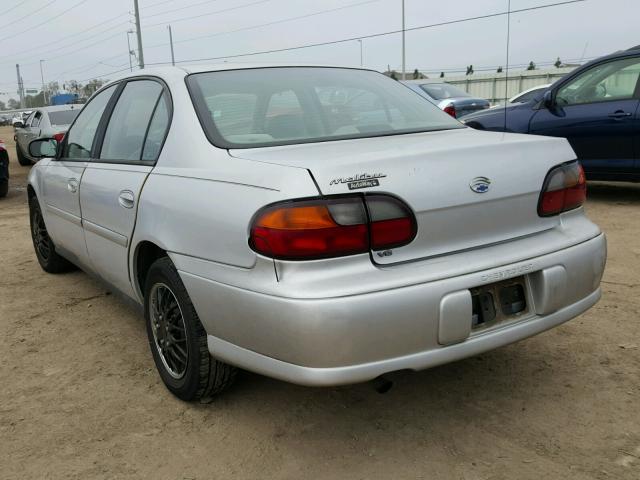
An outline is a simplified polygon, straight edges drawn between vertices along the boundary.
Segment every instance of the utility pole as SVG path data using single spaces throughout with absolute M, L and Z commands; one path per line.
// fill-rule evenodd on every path
M 48 106 L 46 91 L 44 78 L 43 71 L 43 64 L 44 60 L 40 60 L 40 67 L 42 86 L 43 100 L 44 106 Z
M 20 100 L 20 108 L 25 108 L 25 104 L 24 91 L 22 78 L 20 72 L 20 68 L 19 64 L 16 64 L 17 77 L 18 87 L 18 93 Z
M 358 39 L 359 44 L 360 48 L 360 66 L 363 67 L 363 44 L 362 39 Z
M 132 56 L 132 52 L 130 44 L 130 39 L 129 35 L 135 32 L 131 31 L 133 30 L 129 30 L 128 32 L 127 30 L 127 37 L 128 53 L 130 69 L 131 73 L 133 71 L 132 66 L 132 62 L 131 58 Z
M 406 80 L 406 45 L 405 36 L 406 32 L 405 25 L 405 0 L 402 0 L 402 77 L 401 75 L 402 80 Z
M 135 19 L 138 48 L 138 55 L 139 65 L 140 69 L 144 69 L 144 58 L 142 42 L 142 38 L 140 22 L 140 16 L 139 11 L 138 0 L 134 0 Z
M 175 62 L 174 49 L 173 42 L 171 25 L 168 25 L 169 37 L 170 43 L 171 57 L 172 65 L 175 66 Z

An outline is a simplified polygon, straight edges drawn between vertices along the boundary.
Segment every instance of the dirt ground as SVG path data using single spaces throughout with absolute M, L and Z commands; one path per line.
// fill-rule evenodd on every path
M 105 478 L 208 479 L 246 478 L 259 479 L 640 479 L 640 185 L 591 184 L 587 212 L 608 233 L 609 253 L 602 301 L 586 314 L 552 331 L 493 352 L 427 371 L 392 375 L 396 386 L 387 394 L 376 393 L 370 384 L 324 389 L 302 388 L 248 373 L 242 374 L 233 389 L 210 404 L 186 404 L 173 397 L 162 385 L 150 355 L 141 314 L 81 271 L 54 277 L 41 271 L 32 249 L 28 225 L 26 179 L 29 169 L 16 164 L 12 128 L 0 127 L 0 133 L 12 155 L 10 194 L 0 204 L 0 479 L 82 479 Z

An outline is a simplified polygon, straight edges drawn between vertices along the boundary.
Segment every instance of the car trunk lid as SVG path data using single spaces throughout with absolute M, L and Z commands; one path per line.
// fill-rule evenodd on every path
M 372 252 L 373 262 L 383 265 L 409 261 L 448 254 L 498 243 L 548 230 L 558 225 L 558 217 L 541 218 L 537 213 L 538 198 L 546 175 L 554 165 L 574 159 L 575 155 L 566 140 L 460 129 L 446 131 L 264 148 L 230 150 L 232 156 L 257 161 L 309 169 L 322 195 L 385 193 L 393 195 L 403 200 L 415 213 L 418 229 L 417 237 L 408 245 L 384 252 Z

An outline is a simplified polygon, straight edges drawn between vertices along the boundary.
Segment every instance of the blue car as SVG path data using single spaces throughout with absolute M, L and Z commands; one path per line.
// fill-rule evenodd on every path
M 558 81 L 537 97 L 525 103 L 515 104 L 470 115 L 463 120 L 466 125 L 479 129 L 564 137 L 568 139 L 582 164 L 589 180 L 640 181 L 640 45 L 628 50 L 597 59 L 585 65 Z

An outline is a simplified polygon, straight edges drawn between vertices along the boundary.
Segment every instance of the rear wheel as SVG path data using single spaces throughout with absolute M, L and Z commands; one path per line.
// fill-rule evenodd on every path
M 156 366 L 163 381 L 168 389 L 179 398 L 186 401 L 199 400 L 207 401 L 230 386 L 236 376 L 236 368 L 216 360 L 210 356 L 207 345 L 207 334 L 201 323 L 187 292 L 177 272 L 170 259 L 165 257 L 155 261 L 149 270 L 145 284 L 145 318 L 149 343 Z
M 43 269 L 49 273 L 61 273 L 75 269 L 74 265 L 56 253 L 54 244 L 48 234 L 39 203 L 35 196 L 29 200 L 30 214 L 30 221 L 32 240 L 38 261 Z
M 18 143 L 16 143 L 16 151 L 18 162 L 21 166 L 31 166 L 32 162 L 24 155 Z
M 5 180 L 0 180 L 0 198 L 2 198 L 6 196 L 8 192 L 9 183 L 8 179 L 3 179 Z

